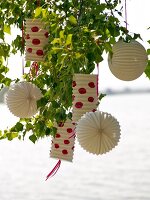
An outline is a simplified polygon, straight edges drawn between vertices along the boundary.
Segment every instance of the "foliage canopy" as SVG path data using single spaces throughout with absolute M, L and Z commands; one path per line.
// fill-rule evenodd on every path
M 34 83 L 42 90 L 43 98 L 37 102 L 39 109 L 39 114 L 29 119 L 21 119 L 12 127 L 8 130 L 0 131 L 0 138 L 2 139 L 7 138 L 9 141 L 15 138 L 24 139 L 25 135 L 33 142 L 42 137 L 56 134 L 56 130 L 53 126 L 54 120 L 58 123 L 72 117 L 71 109 L 72 103 L 72 78 L 74 73 L 82 73 L 89 74 L 93 72 L 96 63 L 100 63 L 103 59 L 103 52 L 111 52 L 112 45 L 121 37 L 128 41 L 132 38 L 136 39 L 140 35 L 136 34 L 131 36 L 126 28 L 122 26 L 119 20 L 122 16 L 121 0 L 85 0 L 62 0 L 64 1 L 56 0 L 39 1 L 31 0 L 2 0 L 0 3 L 0 81 L 0 87 L 1 89 L 20 80 L 18 79 L 12 80 L 6 75 L 9 70 L 6 60 L 13 54 L 20 52 L 24 54 L 23 35 L 16 35 L 16 38 L 9 45 L 5 39 L 5 34 L 11 34 L 11 28 L 15 26 L 22 31 L 22 25 L 26 18 L 41 18 L 45 23 L 46 27 L 49 31 L 49 43 L 46 47 L 46 57 L 45 62 L 39 62 L 39 75 L 37 76 L 33 73 L 32 77 L 28 74 L 24 74 L 24 79 Z M 26 67 L 30 67 L 31 63 L 27 60 Z M 149 66 L 146 71 L 147 74 L 150 78 Z M 100 101 L 103 95 L 100 95 Z

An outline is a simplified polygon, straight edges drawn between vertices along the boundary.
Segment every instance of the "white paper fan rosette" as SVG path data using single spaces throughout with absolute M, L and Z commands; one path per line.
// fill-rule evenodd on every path
M 97 112 L 89 112 L 82 116 L 80 120 L 78 122 L 76 127 L 76 131 L 77 139 L 82 148 L 86 150 L 87 152 L 99 155 L 99 154 L 103 154 L 111 150 L 118 144 L 120 137 L 120 127 L 119 123 L 112 115 L 105 112 L 95 111 Z
M 11 86 L 6 95 L 5 100 L 6 103 L 11 113 L 20 118 L 29 118 L 36 114 L 38 110 L 37 109 L 37 100 L 39 100 L 42 96 L 41 90 L 35 85 L 31 83 L 27 82 L 23 81 L 25 82 L 20 82 L 15 84 Z

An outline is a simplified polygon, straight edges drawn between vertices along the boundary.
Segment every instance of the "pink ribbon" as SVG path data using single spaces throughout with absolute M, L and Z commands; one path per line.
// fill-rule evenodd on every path
M 34 70 L 36 77 L 38 74 L 39 67 L 37 62 L 33 62 L 30 68 L 30 73 L 32 77 L 32 70 Z
M 76 136 L 75 131 L 75 127 L 72 132 L 74 133 L 69 137 L 70 140 L 71 138 Z
M 50 177 L 53 177 L 57 172 L 60 167 L 61 163 L 61 160 L 59 160 L 55 166 L 51 171 L 46 177 L 46 181 L 45 179 L 46 182 Z

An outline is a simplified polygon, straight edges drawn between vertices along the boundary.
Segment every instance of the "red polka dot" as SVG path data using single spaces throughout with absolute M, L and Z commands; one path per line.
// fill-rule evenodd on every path
M 55 146 L 54 144 L 55 148 L 59 148 L 59 144 L 55 144 Z
M 64 144 L 69 144 L 71 142 L 68 140 L 64 140 Z
M 77 124 L 73 122 L 72 124 L 75 125 Z
M 36 53 L 38 56 L 43 56 L 44 55 L 43 50 L 37 50 Z
M 88 100 L 89 102 L 93 102 L 94 100 L 94 98 L 93 97 L 89 97 Z
M 86 89 L 85 88 L 81 88 L 78 90 L 80 94 L 85 94 L 86 93 Z
M 72 128 L 67 128 L 67 132 L 70 133 L 72 133 Z
M 94 112 L 96 112 L 96 109 L 91 110 Z
M 45 34 L 44 34 L 47 39 L 49 35 L 49 34 L 47 31 Z
M 72 95 L 72 99 L 74 102 L 75 96 L 75 95 Z
M 83 107 L 83 103 L 81 102 L 76 102 L 75 107 L 78 108 L 82 108 Z
M 59 127 L 63 127 L 64 125 L 63 121 L 62 123 L 61 121 L 58 125 Z
M 39 30 L 40 29 L 36 26 L 31 28 L 32 32 L 38 32 Z
M 26 39 L 30 39 L 30 35 L 28 33 L 26 36 Z
M 75 147 L 73 145 L 72 149 L 73 151 Z
M 58 138 L 62 137 L 61 136 L 61 135 L 57 133 L 55 137 Z
M 72 83 L 72 87 L 75 87 L 76 86 L 76 82 L 74 80 Z
M 32 48 L 28 48 L 27 51 L 30 53 L 32 53 Z
M 68 151 L 64 149 L 63 151 L 62 149 L 62 153 L 66 155 L 67 153 L 68 155 Z
M 37 45 L 41 44 L 40 43 L 40 40 L 38 39 L 33 39 L 32 42 L 32 44 Z
M 88 85 L 90 88 L 94 88 L 95 86 L 94 82 L 89 82 Z

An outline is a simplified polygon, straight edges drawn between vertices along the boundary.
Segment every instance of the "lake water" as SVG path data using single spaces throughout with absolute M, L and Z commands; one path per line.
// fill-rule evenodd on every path
M 150 94 L 139 94 L 133 95 L 108 96 L 103 99 L 100 106 L 100 109 L 110 113 L 117 118 L 121 126 L 121 138 L 118 146 L 110 152 L 101 156 L 96 156 L 87 153 L 81 149 L 77 142 L 76 146 L 73 163 L 62 161 L 62 164 L 59 170 L 55 176 L 47 181 L 45 181 L 45 177 L 54 166 L 56 164 L 57 160 L 49 158 L 50 142 L 51 138 L 45 138 L 34 145 L 29 141 L 21 141 L 15 140 L 11 142 L 4 140 L 0 142 L 0 200 L 150 200 L 150 105 Z M 0 105 L 0 124 L 1 128 L 8 126 L 16 120 L 8 111 L 4 105 Z

